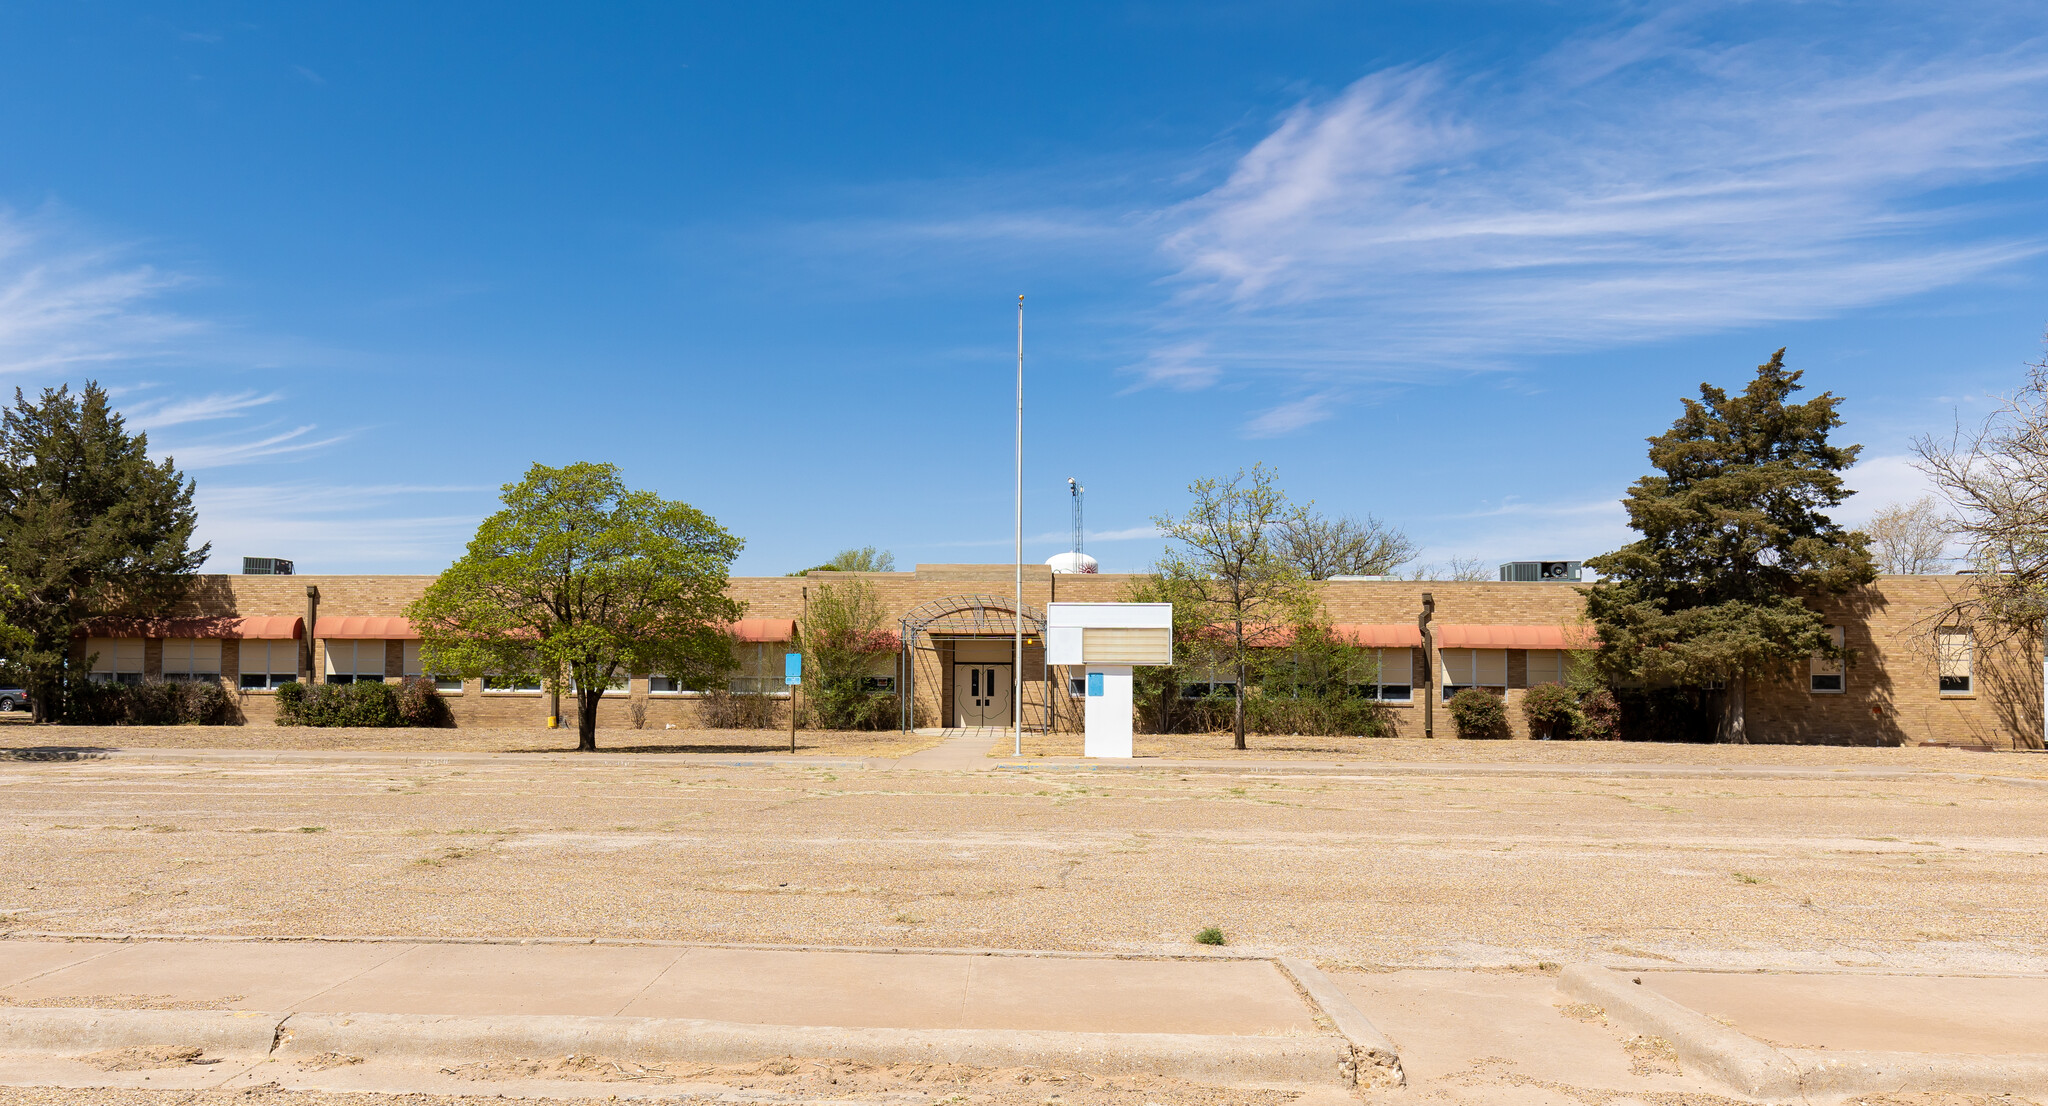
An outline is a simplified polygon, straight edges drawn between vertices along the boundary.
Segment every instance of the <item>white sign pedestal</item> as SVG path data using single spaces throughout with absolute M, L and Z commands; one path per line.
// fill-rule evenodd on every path
M 1133 666 L 1091 666 L 1086 669 L 1086 694 L 1084 710 L 1084 757 L 1132 758 L 1133 754 Z
M 1172 664 L 1172 605 L 1161 603 L 1051 603 L 1047 609 L 1046 647 L 1048 664 L 1082 668 L 1084 683 L 1084 756 L 1126 759 L 1133 757 L 1133 667 Z

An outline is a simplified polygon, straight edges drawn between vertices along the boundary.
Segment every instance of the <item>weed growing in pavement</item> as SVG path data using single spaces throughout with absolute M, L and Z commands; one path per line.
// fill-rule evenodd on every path
M 1226 944 L 1226 939 L 1222 930 L 1214 926 L 1202 928 L 1194 937 L 1196 943 L 1209 946 L 1222 946 Z
M 322 826 L 302 826 L 297 828 L 296 832 L 304 834 L 315 834 L 328 832 L 326 827 Z
M 1745 884 L 1755 885 L 1767 882 L 1765 878 L 1752 875 L 1740 872 L 1733 872 L 1733 876 L 1736 881 Z

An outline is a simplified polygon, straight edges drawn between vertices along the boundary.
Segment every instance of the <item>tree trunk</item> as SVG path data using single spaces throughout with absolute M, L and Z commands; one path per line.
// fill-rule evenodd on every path
M 1240 662 L 1236 669 L 1236 681 L 1234 689 L 1234 724 L 1235 750 L 1247 750 L 1245 715 L 1244 707 L 1246 666 Z
M 597 751 L 596 737 L 598 708 L 602 692 L 595 689 L 579 689 L 577 693 L 578 703 L 578 720 L 579 742 L 577 751 L 583 752 Z
M 1745 704 L 1746 677 L 1738 675 L 1730 678 L 1726 686 L 1721 738 L 1724 743 L 1748 744 Z

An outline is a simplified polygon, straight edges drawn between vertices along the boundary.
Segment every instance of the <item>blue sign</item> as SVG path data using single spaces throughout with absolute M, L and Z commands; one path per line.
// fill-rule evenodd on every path
M 1104 697 L 1104 674 L 1099 672 L 1088 672 L 1087 677 L 1087 695 L 1091 697 Z
M 785 653 L 785 683 L 789 686 L 795 686 L 801 683 L 802 653 Z

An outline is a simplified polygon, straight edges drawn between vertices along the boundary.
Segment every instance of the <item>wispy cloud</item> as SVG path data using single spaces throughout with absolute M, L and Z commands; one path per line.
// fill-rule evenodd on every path
M 205 323 L 164 309 L 155 302 L 162 294 L 187 282 L 185 277 L 136 260 L 121 247 L 84 242 L 52 214 L 26 216 L 0 207 L 0 374 L 55 376 L 81 366 L 148 360 L 168 353 L 180 343 L 208 329 Z
M 281 398 L 280 394 L 245 391 L 239 393 L 176 397 L 147 398 L 123 404 L 123 416 L 128 427 L 133 430 L 154 430 L 191 423 L 241 416 L 247 412 L 276 402 Z
M 1813 318 L 1976 280 L 2044 253 L 2044 239 L 2012 230 L 2013 196 L 1986 187 L 2039 176 L 2048 159 L 2048 67 L 2036 42 L 1996 51 L 1823 55 L 1779 41 L 1705 48 L 1687 37 L 1680 16 L 1573 41 L 1525 70 L 1466 74 L 1450 61 L 1375 71 L 1330 99 L 1301 102 L 1235 164 L 1224 182 L 1173 210 L 1163 244 L 1179 288 L 1157 314 L 1160 339 L 1148 365 L 1174 366 L 1199 349 L 1206 375 L 1259 373 L 1411 379 L 1503 365 L 1514 355 L 1596 348 L 1782 320 Z M 1276 433 L 1316 409 L 1301 402 L 1256 415 L 1247 432 Z M 1139 374 L 1172 385 L 1172 372 Z
M 198 539 L 213 543 L 215 566 L 233 566 L 241 556 L 282 556 L 294 559 L 300 572 L 379 570 L 437 572 L 460 553 L 481 518 L 488 513 L 495 488 L 479 485 L 335 485 L 300 483 L 218 486 L 202 481 L 195 497 L 200 519 Z
M 236 441 L 211 441 L 182 446 L 167 446 L 153 451 L 175 459 L 180 469 L 197 470 L 243 464 L 259 460 L 309 453 L 347 440 L 347 433 L 315 438 L 310 436 L 317 428 L 311 423 L 260 438 Z
M 1332 417 L 1339 405 L 1336 392 L 1326 391 L 1275 406 L 1257 414 L 1246 423 L 1244 429 L 1245 436 L 1253 438 L 1279 437 Z

